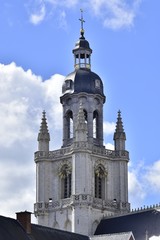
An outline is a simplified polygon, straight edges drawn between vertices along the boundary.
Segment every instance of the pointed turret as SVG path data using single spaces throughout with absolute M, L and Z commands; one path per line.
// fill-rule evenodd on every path
M 79 110 L 77 118 L 77 121 L 75 127 L 75 141 L 87 141 L 87 124 L 85 120 L 85 115 L 82 107 L 82 103 L 80 103 Z
M 38 139 L 37 139 L 39 143 L 38 147 L 38 151 L 49 151 L 49 147 L 50 135 L 48 131 L 48 128 L 46 118 L 46 114 L 44 110 L 42 114 L 42 119 L 40 129 L 38 136 Z
M 123 128 L 123 124 L 121 116 L 121 113 L 119 109 L 118 114 L 117 120 L 116 127 L 115 131 L 114 136 L 115 150 L 125 150 L 125 145 L 126 135 Z

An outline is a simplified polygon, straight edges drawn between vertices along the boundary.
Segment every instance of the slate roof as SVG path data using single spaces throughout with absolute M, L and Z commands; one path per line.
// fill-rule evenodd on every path
M 31 234 L 27 234 L 23 227 L 22 226 L 17 220 L 10 218 L 2 216 L 0 216 L 0 240 L 89 240 L 89 237 L 83 235 L 65 231 L 55 229 L 39 225 L 33 224 L 31 224 Z
M 64 85 L 66 80 L 71 80 L 74 82 L 73 91 L 74 93 L 87 92 L 85 93 L 99 94 L 103 96 L 104 97 L 103 87 L 103 83 L 100 77 L 95 73 L 88 69 L 78 69 L 68 75 L 66 77 L 64 81 L 63 87 L 65 90 Z M 99 87 L 95 87 L 95 80 L 99 80 L 100 84 L 100 86 Z
M 108 218 L 101 220 L 101 221 L 96 230 L 95 235 L 108 234 L 133 231 L 132 232 L 136 240 L 141 240 L 146 239 L 147 234 L 149 238 L 155 235 L 155 236 L 159 236 L 160 234 L 160 213 L 159 211 L 155 209 L 150 209 L 152 210 L 146 210 L 128 214 L 117 217 Z
M 27 235 L 25 231 L 21 225 L 17 220 L 10 218 L 2 216 L 0 216 L 0 240 L 18 240 L 16 239 L 23 240 L 30 240 L 30 239 Z
M 107 234 L 94 236 L 89 239 L 93 240 L 135 240 L 133 236 L 132 232 L 124 232 L 126 233 L 121 233 Z
M 32 235 L 33 239 L 38 240 L 89 240 L 88 236 L 86 236 L 70 232 L 59 230 L 47 227 L 42 226 L 40 225 L 32 224 L 31 227 L 32 231 Z

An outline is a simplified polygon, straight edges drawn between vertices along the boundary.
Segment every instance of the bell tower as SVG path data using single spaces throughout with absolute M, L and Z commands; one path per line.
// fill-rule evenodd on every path
M 83 25 L 84 21 L 83 16 L 83 12 L 81 12 L 81 27 L 79 40 L 77 41 L 73 50 L 74 60 L 74 71 L 67 75 L 62 86 L 62 95 L 60 98 L 63 110 L 63 141 L 61 149 L 51 151 L 49 148 L 49 142 L 50 138 L 48 130 L 46 116 L 43 111 L 41 127 L 38 137 L 39 149 L 35 152 L 36 174 L 37 183 L 36 184 L 36 202 L 34 206 L 35 215 L 38 219 L 39 224 L 82 234 L 87 235 L 92 235 L 101 219 L 104 217 L 127 212 L 131 209 L 128 200 L 128 168 L 129 154 L 125 149 L 125 142 L 126 138 L 122 122 L 121 113 L 118 112 L 117 123 L 114 136 L 115 150 L 107 150 L 103 144 L 103 105 L 105 102 L 105 96 L 103 90 L 103 83 L 100 77 L 91 70 L 91 58 L 92 50 L 90 47 L 89 42 L 85 39 Z

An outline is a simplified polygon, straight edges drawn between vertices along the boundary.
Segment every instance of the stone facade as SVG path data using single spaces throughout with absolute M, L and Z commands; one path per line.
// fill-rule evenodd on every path
M 103 105 L 105 101 L 105 97 L 103 93 L 103 84 L 99 76 L 90 71 L 90 56 L 92 51 L 84 37 L 84 31 L 81 30 L 81 36 L 73 51 L 75 59 L 75 71 L 67 76 L 62 87 L 62 92 L 61 103 L 63 107 L 63 145 L 61 149 L 50 151 L 49 146 L 50 138 L 46 120 L 45 111 L 43 114 L 41 126 L 38 138 L 39 145 L 38 150 L 35 154 L 36 172 L 36 202 L 34 206 L 35 215 L 38 219 L 38 224 L 87 235 L 92 235 L 100 221 L 103 217 L 129 212 L 130 208 L 128 201 L 128 168 L 129 154 L 125 149 L 125 143 L 126 137 L 124 131 L 120 112 L 118 113 L 117 124 L 114 136 L 115 150 L 107 150 L 103 144 Z

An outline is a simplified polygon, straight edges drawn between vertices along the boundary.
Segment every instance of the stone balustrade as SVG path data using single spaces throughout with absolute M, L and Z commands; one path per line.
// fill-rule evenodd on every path
M 91 206 L 95 208 L 104 210 L 113 211 L 115 212 L 115 210 L 119 211 L 124 210 L 124 211 L 128 210 L 129 212 L 130 207 L 129 203 L 121 203 L 109 200 L 111 201 L 106 201 L 102 199 L 94 198 L 90 195 L 86 194 L 81 194 L 77 195 L 72 195 L 71 198 L 61 199 L 60 201 L 56 201 L 52 202 L 51 201 L 47 202 L 39 202 L 34 204 L 34 211 L 36 216 L 37 212 L 42 212 L 42 213 L 50 211 L 67 207 L 77 206 L 77 205 L 81 206 L 84 205 Z
M 118 157 L 125 158 L 129 159 L 129 152 L 125 150 L 118 151 L 106 149 L 103 147 L 99 147 L 89 144 L 86 142 L 74 142 L 70 147 L 62 148 L 61 149 L 47 152 L 43 151 L 39 151 L 35 152 L 35 160 L 38 159 L 43 159 L 45 158 L 49 160 L 52 159 L 54 159 L 65 156 L 66 155 L 72 154 L 75 151 L 79 149 L 83 150 L 87 150 L 94 154 L 106 156 L 113 159 Z

